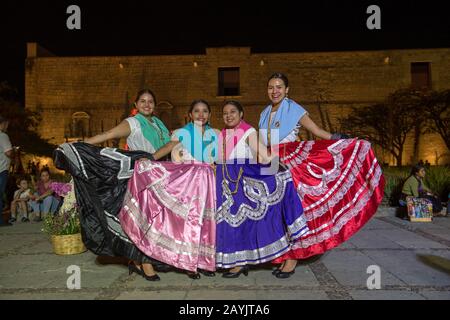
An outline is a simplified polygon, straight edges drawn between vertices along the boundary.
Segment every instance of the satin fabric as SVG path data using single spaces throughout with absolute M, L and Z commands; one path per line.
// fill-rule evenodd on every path
M 262 164 L 219 164 L 216 169 L 218 206 L 217 215 L 217 249 L 216 258 L 218 267 L 228 268 L 250 264 L 258 264 L 270 261 L 289 251 L 295 240 L 308 231 L 306 220 L 303 214 L 301 202 L 292 181 L 290 171 L 279 172 L 274 175 L 261 175 Z M 235 182 L 238 177 L 242 168 L 242 176 L 237 183 L 230 180 L 228 174 Z
M 140 158 L 152 158 L 151 154 L 143 151 L 127 151 L 110 148 L 103 148 L 80 142 L 64 143 L 54 151 L 54 162 L 56 167 L 71 174 L 74 180 L 76 200 L 79 210 L 82 239 L 87 249 L 98 255 L 115 256 L 122 256 L 140 263 L 147 262 L 158 264 L 158 262 L 145 256 L 133 243 L 122 230 L 118 217 L 127 187 L 128 179 L 132 174 L 134 163 Z
M 199 268 L 211 271 L 215 271 L 215 246 L 216 230 L 215 211 L 216 207 L 214 170 L 210 165 L 202 163 L 186 164 L 177 164 L 169 162 L 143 161 L 136 163 L 133 177 L 129 180 L 127 193 L 119 217 L 123 229 L 141 251 L 155 259 L 179 268 L 195 272 Z
M 339 245 L 348 239 L 363 227 L 366 222 L 374 215 L 383 197 L 385 181 L 381 168 L 368 141 L 355 139 L 348 139 L 344 140 L 328 140 L 295 142 L 279 145 L 280 158 L 283 163 L 289 167 L 296 187 L 301 199 L 308 226 L 309 232 L 298 239 L 290 251 L 272 262 L 280 263 L 287 259 L 303 259 L 315 255 L 321 254 Z
M 279 172 L 273 175 L 262 175 L 263 168 L 268 166 L 252 163 L 250 159 L 234 159 L 232 151 L 236 146 L 247 147 L 244 139 L 253 127 L 242 121 L 235 130 L 222 130 L 219 139 L 219 150 L 223 151 L 224 143 L 226 143 L 225 153 L 219 151 L 221 163 L 216 166 L 217 200 L 218 205 L 217 216 L 217 243 L 216 262 L 218 267 L 229 268 L 243 265 L 264 263 L 282 255 L 290 249 L 295 240 L 308 231 L 300 200 L 292 181 L 290 171 Z

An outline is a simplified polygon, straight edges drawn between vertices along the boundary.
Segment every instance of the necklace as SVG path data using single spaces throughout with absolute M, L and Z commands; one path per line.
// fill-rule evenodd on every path
M 268 125 L 267 132 L 267 147 L 270 148 L 271 144 L 271 126 L 272 118 L 272 114 L 273 112 L 275 117 L 281 105 L 278 105 L 276 111 L 272 111 L 273 109 L 273 104 L 272 106 L 269 115 Z M 280 125 L 280 121 L 278 121 L 274 124 L 277 129 Z M 290 108 L 290 102 L 288 99 L 289 106 Z
M 156 131 L 157 132 L 161 142 L 163 142 L 164 138 L 163 140 L 162 130 L 159 126 L 156 121 L 155 122 L 152 118 L 148 119 L 147 117 L 147 119 L 150 124 Z
M 272 118 L 272 114 L 270 111 L 268 123 L 267 136 L 267 146 L 270 147 L 271 145 L 271 126 L 270 124 L 272 119 L 270 118 Z
M 236 180 L 232 179 L 228 171 L 226 161 L 226 140 L 227 142 L 226 135 L 226 131 L 225 133 L 225 139 L 223 139 L 223 149 L 222 156 L 223 160 L 222 169 L 222 174 L 223 178 L 227 183 L 225 184 L 224 184 L 228 190 L 231 194 L 236 194 L 238 190 L 239 186 L 239 182 L 242 176 L 243 172 L 243 168 L 241 166 L 240 168 L 237 179 Z M 228 180 L 236 184 L 234 191 L 231 191 L 228 186 L 228 181 Z

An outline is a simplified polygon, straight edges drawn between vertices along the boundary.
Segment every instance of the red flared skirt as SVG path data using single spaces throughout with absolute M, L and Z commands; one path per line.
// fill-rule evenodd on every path
M 341 140 L 327 140 L 294 142 L 278 145 L 281 161 L 290 168 L 295 185 L 302 201 L 303 208 L 310 231 L 296 241 L 289 252 L 274 260 L 273 263 L 280 263 L 287 259 L 304 259 L 314 255 L 321 254 L 343 243 L 364 226 L 367 221 L 374 215 L 383 198 L 385 181 L 381 168 L 368 141 L 356 139 L 345 139 Z

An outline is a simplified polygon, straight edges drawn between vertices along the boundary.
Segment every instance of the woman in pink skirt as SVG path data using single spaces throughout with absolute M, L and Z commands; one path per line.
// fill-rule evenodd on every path
M 192 121 L 184 127 L 175 131 L 170 142 L 153 154 L 154 159 L 160 159 L 172 151 L 172 157 L 176 162 L 159 162 L 148 160 L 136 162 L 134 173 L 128 184 L 128 189 L 120 215 L 121 226 L 137 247 L 147 255 L 155 259 L 187 271 L 189 276 L 194 279 L 201 278 L 198 272 L 213 277 L 215 269 L 215 253 L 216 223 L 215 219 L 216 195 L 213 163 L 217 153 L 216 147 L 218 139 L 217 132 L 209 126 L 210 108 L 205 100 L 196 100 L 191 105 L 189 112 Z

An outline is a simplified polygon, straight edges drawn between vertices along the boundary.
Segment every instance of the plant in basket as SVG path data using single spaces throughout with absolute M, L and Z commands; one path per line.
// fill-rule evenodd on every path
M 43 232 L 51 236 L 54 250 L 56 254 L 74 254 L 86 251 L 81 236 L 81 229 L 77 204 L 74 191 L 73 180 L 69 183 L 65 183 L 55 182 L 51 184 L 52 190 L 58 195 L 64 198 L 63 203 L 55 215 L 47 215 L 43 222 Z

